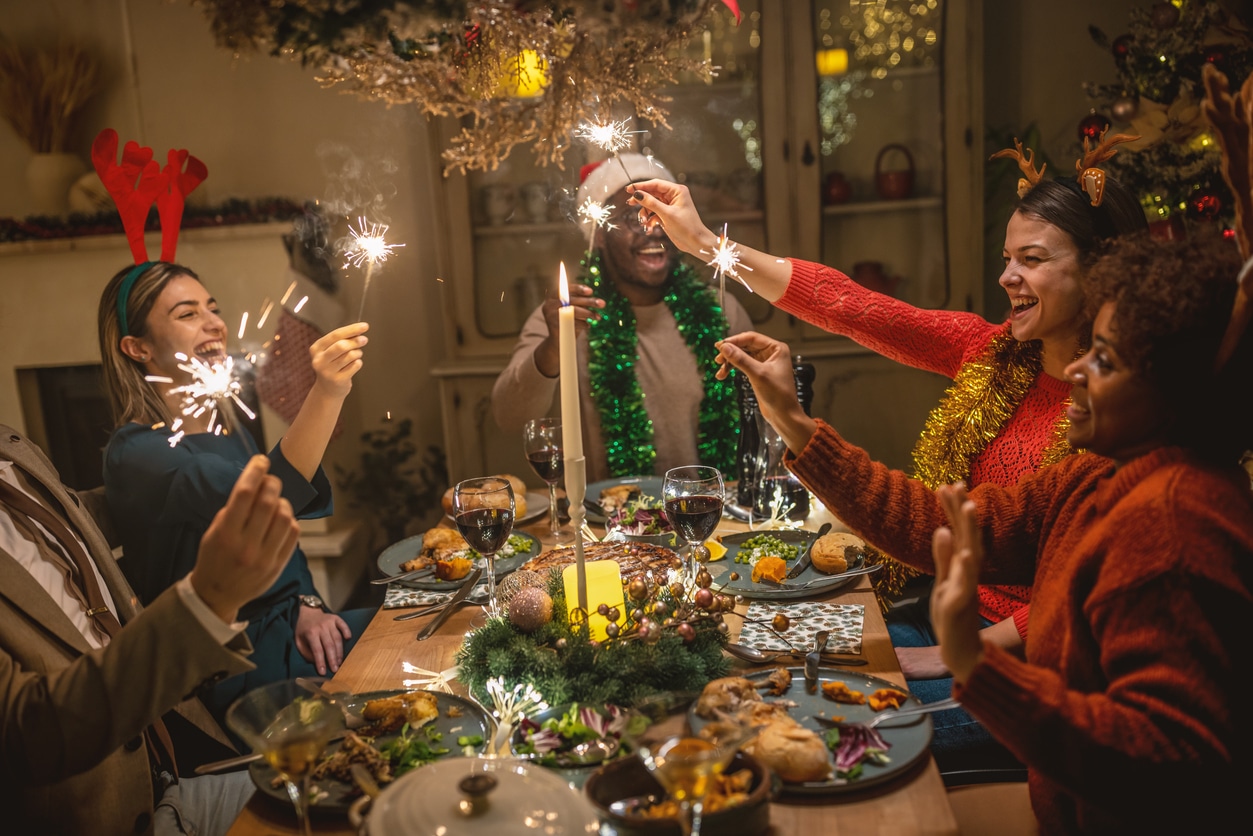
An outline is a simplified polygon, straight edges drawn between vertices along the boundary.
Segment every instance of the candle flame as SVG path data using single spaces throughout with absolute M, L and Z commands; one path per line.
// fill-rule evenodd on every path
M 559 279 L 559 298 L 563 307 L 570 305 L 570 296 L 566 270 L 564 262 L 560 262 Z

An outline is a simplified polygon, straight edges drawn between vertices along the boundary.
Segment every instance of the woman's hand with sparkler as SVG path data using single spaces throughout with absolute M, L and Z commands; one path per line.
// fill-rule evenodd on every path
M 321 387 L 325 394 L 343 400 L 351 390 L 353 377 L 363 366 L 363 350 L 369 339 L 365 334 L 369 327 L 367 323 L 359 322 L 335 329 L 313 343 L 308 350 L 316 377 L 315 387 Z
M 259 596 L 274 583 L 291 557 L 299 536 L 299 530 L 290 503 L 281 496 L 281 483 L 278 478 L 268 475 L 269 459 L 259 455 L 251 458 L 236 482 L 224 507 L 217 513 L 201 541 L 196 563 L 190 575 L 190 582 L 197 595 L 227 624 L 234 622 L 240 607 Z
M 545 377 L 554 378 L 559 375 L 559 327 L 559 312 L 562 306 L 559 298 L 555 295 L 551 295 L 543 302 L 542 311 L 548 331 L 547 337 L 535 347 L 533 356 L 537 368 Z M 577 332 L 587 331 L 588 322 L 600 318 L 599 310 L 605 307 L 605 301 L 595 296 L 591 287 L 578 283 L 570 283 L 569 288 Z
M 717 343 L 719 353 L 715 359 L 720 365 L 717 375 L 719 379 L 726 379 L 730 366 L 747 375 L 755 393 L 763 417 L 777 430 L 790 450 L 799 454 L 817 430 L 816 422 L 805 413 L 798 399 L 791 357 L 787 344 L 753 331 L 733 335 Z

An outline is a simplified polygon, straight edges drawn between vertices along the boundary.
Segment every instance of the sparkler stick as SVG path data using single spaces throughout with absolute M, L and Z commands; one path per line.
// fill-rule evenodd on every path
M 720 282 L 720 305 L 725 311 L 725 277 L 729 275 L 738 281 L 752 293 L 752 289 L 738 273 L 739 268 L 752 271 L 752 268 L 742 264 L 737 245 L 729 239 L 727 232 L 727 224 L 724 224 L 723 231 L 718 237 L 718 241 L 712 253 L 701 249 L 702 254 L 712 254 L 711 258 L 706 264 L 715 267 L 714 279 Z
M 387 244 L 384 237 L 389 227 L 384 224 L 368 223 L 362 216 L 358 221 L 360 228 L 355 230 L 350 227 L 349 232 L 352 238 L 345 251 L 345 268 L 350 264 L 359 268 L 364 262 L 366 266 L 363 289 L 357 321 L 362 321 L 366 297 L 376 265 L 387 260 L 395 248 L 404 246 L 404 244 Z

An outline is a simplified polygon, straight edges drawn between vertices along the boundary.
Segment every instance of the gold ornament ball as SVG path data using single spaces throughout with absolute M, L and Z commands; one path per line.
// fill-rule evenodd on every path
M 541 589 L 530 587 L 517 591 L 508 604 L 508 618 L 511 624 L 526 634 L 533 632 L 551 621 L 553 614 L 553 602 L 548 593 Z
M 778 632 L 785 632 L 790 628 L 791 622 L 788 616 L 778 612 L 772 619 L 772 627 Z
M 501 606 L 507 607 L 514 595 L 524 588 L 536 588 L 546 591 L 548 583 L 546 575 L 530 570 L 520 569 L 511 573 L 500 581 L 497 586 L 497 597 Z
M 706 569 L 701 569 L 696 576 L 696 583 L 698 587 L 711 587 L 713 582 L 712 576 Z
M 646 579 L 642 576 L 636 576 L 630 580 L 627 589 L 629 598 L 634 601 L 642 601 L 646 599 L 648 595 L 649 589 Z

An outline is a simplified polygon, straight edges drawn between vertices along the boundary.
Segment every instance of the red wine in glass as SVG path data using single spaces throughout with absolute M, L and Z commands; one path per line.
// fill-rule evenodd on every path
M 559 482 L 564 474 L 564 461 L 562 449 L 558 446 L 552 446 L 528 452 L 528 461 L 535 472 L 546 484 L 553 485 Z
M 505 545 L 512 531 L 513 513 L 509 509 L 493 508 L 478 508 L 457 513 L 456 524 L 461 534 L 472 548 L 489 559 Z
M 723 509 L 723 498 L 714 496 L 695 495 L 670 498 L 665 501 L 666 517 L 684 540 L 689 543 L 703 542 L 713 533 L 721 517 Z

